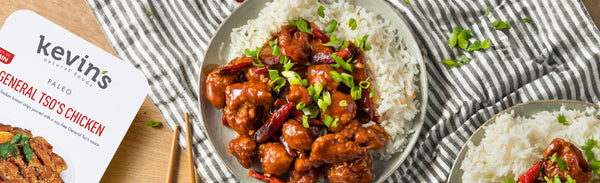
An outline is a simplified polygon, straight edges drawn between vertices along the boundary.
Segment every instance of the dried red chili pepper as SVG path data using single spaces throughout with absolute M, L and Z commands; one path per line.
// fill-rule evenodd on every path
M 294 157 L 298 156 L 297 155 L 297 154 L 294 149 L 293 150 L 285 140 L 282 134 L 279 138 L 279 140 L 284 147 L 289 156 Z
M 293 103 L 289 103 L 281 107 L 269 117 L 266 121 L 253 135 L 254 140 L 258 143 L 262 143 L 268 139 L 276 133 L 278 129 L 280 129 L 283 124 L 285 120 L 289 115 L 294 105 Z
M 322 43 L 326 43 L 330 42 L 330 38 L 323 33 L 321 29 L 315 24 L 314 23 L 310 23 L 311 33 L 312 31 L 313 35 L 320 39 Z
M 361 123 L 367 123 L 370 121 L 378 121 L 374 118 L 376 118 L 372 104 L 372 101 L 369 95 L 370 93 L 370 88 L 363 88 L 361 92 L 361 97 L 359 100 L 355 100 L 358 106 L 357 113 L 358 118 Z M 363 54 L 361 51 L 357 51 L 354 59 L 355 67 L 355 71 L 352 75 L 357 83 L 358 84 L 363 81 L 367 81 L 368 77 L 368 72 L 365 64 L 363 58 Z
M 267 72 L 268 70 L 268 68 L 266 67 L 260 67 L 258 68 L 257 68 L 253 71 L 257 74 L 262 74 Z
M 251 170 L 249 170 L 248 176 L 250 176 L 254 178 L 259 180 L 268 182 L 273 183 L 284 183 L 286 182 L 276 177 L 267 177 L 265 176 L 261 173 L 256 172 Z
M 271 57 L 267 57 L 262 60 L 262 63 L 265 65 L 273 65 L 278 64 L 280 60 L 280 56 L 273 56 Z
M 243 63 L 242 63 L 230 66 L 226 66 L 221 69 L 222 72 L 226 72 L 242 68 L 252 65 L 252 63 L 250 62 L 245 62 Z
M 278 98 L 277 100 L 276 98 L 276 100 L 273 105 L 275 106 L 273 107 L 279 108 L 284 105 L 286 104 Z
M 346 60 L 352 57 L 352 56 L 356 50 L 356 47 L 354 43 L 350 41 L 348 46 L 336 52 L 336 56 L 340 57 L 344 60 Z
M 540 167 L 541 163 L 541 161 L 538 161 L 536 164 L 527 171 L 518 179 L 518 183 L 534 183 L 536 180 L 539 174 Z
M 236 2 L 240 3 L 244 2 L 244 0 L 236 0 Z

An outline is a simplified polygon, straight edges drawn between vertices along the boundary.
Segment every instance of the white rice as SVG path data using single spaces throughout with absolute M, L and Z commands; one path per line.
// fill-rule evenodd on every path
M 384 159 L 389 159 L 393 153 L 404 151 L 407 141 L 407 136 L 412 132 L 409 128 L 413 125 L 409 122 L 417 115 L 417 100 L 412 95 L 419 92 L 416 83 L 419 70 L 417 66 L 417 60 L 406 51 L 397 38 L 398 31 L 394 29 L 376 13 L 368 12 L 363 8 L 352 5 L 344 1 L 291 0 L 275 0 L 264 7 L 256 19 L 249 20 L 246 25 L 232 30 L 229 59 L 240 56 L 245 48 L 251 48 L 260 47 L 271 38 L 271 34 L 279 31 L 281 25 L 287 24 L 287 20 L 302 18 L 310 22 L 314 22 L 323 29 L 334 20 L 338 21 L 338 26 L 332 34 L 336 35 L 339 40 L 351 40 L 362 37 L 367 34 L 369 35 L 367 43 L 371 45 L 372 49 L 364 52 L 367 64 L 371 66 L 371 71 L 375 76 L 375 81 L 371 83 L 372 88 L 379 99 L 374 101 L 377 108 L 377 114 L 381 117 L 380 122 L 389 135 L 390 140 L 387 146 L 376 152 Z M 356 19 L 358 26 L 357 30 L 352 30 L 347 26 L 350 18 Z M 325 18 L 318 17 L 317 10 L 319 6 L 325 7 Z
M 464 182 L 501 182 L 508 178 L 512 178 L 516 180 L 525 172 L 541 159 L 543 152 L 553 139 L 560 138 L 572 143 L 578 147 L 585 145 L 586 140 L 592 138 L 596 140 L 600 140 L 600 119 L 598 119 L 598 111 L 592 108 L 582 111 L 566 110 L 563 106 L 560 111 L 550 112 L 546 111 L 535 114 L 530 118 L 526 118 L 515 116 L 512 112 L 499 116 L 494 123 L 484 128 L 485 137 L 481 141 L 480 145 L 476 146 L 472 143 L 468 143 L 469 150 L 460 168 L 464 171 L 462 178 Z M 559 114 L 564 114 L 569 125 L 566 126 L 558 122 L 557 118 Z M 596 159 L 600 159 L 600 152 L 597 148 L 594 148 Z M 493 175 L 493 178 L 486 178 L 486 175 Z M 592 182 L 598 182 L 597 175 Z

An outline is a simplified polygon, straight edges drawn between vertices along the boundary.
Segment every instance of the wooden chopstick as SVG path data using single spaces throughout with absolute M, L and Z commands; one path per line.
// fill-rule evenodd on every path
M 190 183 L 195 183 L 195 175 L 194 161 L 192 151 L 192 147 L 190 131 L 191 129 L 189 123 L 188 113 L 185 113 L 185 121 L 187 130 L 186 131 L 188 156 L 189 164 L 190 179 Z
M 172 182 L 173 172 L 173 168 L 175 153 L 177 146 L 178 143 L 177 142 L 179 130 L 179 126 L 177 125 L 176 125 L 174 130 L 172 143 L 170 155 L 170 158 L 168 166 L 169 167 L 168 172 L 167 179 L 166 183 L 170 183 Z

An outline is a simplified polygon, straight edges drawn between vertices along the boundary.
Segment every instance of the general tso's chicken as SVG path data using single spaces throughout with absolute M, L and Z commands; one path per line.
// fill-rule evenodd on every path
M 8 181 L 19 182 L 27 182 L 19 172 L 19 167 L 12 163 L 7 160 L 0 159 L 0 182 Z
M 268 72 L 268 68 L 266 67 L 255 67 L 253 66 L 248 68 L 245 74 L 247 81 L 256 82 L 268 83 L 270 78 Z
M 355 119 L 353 119 L 346 125 L 345 125 L 343 130 L 337 133 L 337 134 L 342 136 L 348 140 L 353 140 L 360 124 L 359 125 L 359 121 Z
M 310 42 L 311 38 L 310 34 L 300 31 L 293 25 L 281 25 L 281 31 L 278 36 L 278 41 L 282 55 L 288 56 L 292 62 L 299 64 L 306 64 L 309 60 L 309 56 L 311 52 Z
M 253 82 L 245 82 L 243 83 L 237 83 L 229 86 L 226 90 L 226 96 L 227 94 L 226 102 L 227 104 L 224 110 L 225 118 L 229 126 L 231 126 L 235 131 L 243 136 L 247 135 L 251 135 L 260 127 L 262 119 L 267 115 L 265 114 L 271 106 L 273 102 L 271 91 L 271 87 L 263 83 Z
M 316 64 L 334 64 L 336 63 L 332 56 L 332 54 L 334 51 L 333 47 L 323 45 L 320 40 L 314 38 L 311 42 L 311 51 L 312 49 L 311 58 L 311 63 Z
M 270 143 L 260 144 L 259 147 L 259 157 L 263 171 L 265 176 L 279 176 L 284 174 L 288 171 L 291 166 L 293 162 L 293 157 L 289 156 L 282 144 L 274 142 L 268 142 Z
M 261 48 L 261 49 L 258 56 L 259 56 L 259 58 L 262 62 L 263 64 L 268 65 L 273 65 L 279 63 L 280 59 L 280 56 L 274 56 L 273 53 L 273 48 L 267 43 L 265 43 Z
M 248 136 L 240 136 L 230 141 L 227 149 L 228 149 L 229 153 L 235 156 L 240 164 L 245 168 L 251 168 L 253 165 L 253 157 L 257 156 L 258 148 L 256 142 L 251 138 Z
M 330 166 L 327 170 L 327 176 L 329 180 L 333 183 L 351 183 L 349 182 L 358 183 L 366 183 L 370 182 L 374 175 L 371 169 L 372 162 L 371 158 L 369 154 L 365 154 L 361 157 L 347 162 L 342 162 L 336 163 Z
M 336 71 L 341 74 L 342 70 L 336 69 L 332 66 L 328 64 L 319 64 L 317 65 L 310 65 L 308 68 L 307 72 L 308 80 L 309 84 L 314 86 L 316 83 L 320 83 L 323 87 L 329 91 L 333 91 L 337 90 L 337 89 L 340 84 L 340 82 L 335 82 L 330 73 L 332 71 Z
M 328 164 L 349 161 L 363 156 L 367 153 L 365 149 L 360 147 L 359 145 L 352 141 L 347 140 L 343 136 L 334 134 L 327 134 L 316 139 L 312 146 L 312 150 L 310 156 L 310 161 L 317 165 L 324 164 Z
M 293 169 L 290 170 L 288 174 L 289 178 L 289 182 L 294 183 L 317 183 L 320 177 L 320 171 L 315 168 L 312 168 L 306 171 L 300 171 Z
M 334 91 L 331 95 L 332 102 L 331 103 L 324 112 L 321 113 L 321 117 L 322 119 L 327 115 L 331 116 L 334 119 L 338 119 L 337 126 L 330 126 L 329 131 L 333 132 L 337 132 L 342 131 L 349 122 L 356 117 L 356 111 L 357 107 L 351 95 L 342 93 L 338 91 Z M 346 106 L 341 106 L 340 103 L 342 100 L 346 101 Z
M 378 125 L 370 125 L 372 126 L 364 127 L 358 127 L 358 129 L 356 133 L 354 138 L 355 142 L 361 145 L 363 145 L 368 149 L 378 149 L 386 145 L 388 141 L 388 137 L 386 133 L 383 128 L 382 128 Z
M 226 100 L 225 91 L 228 86 L 238 82 L 238 76 L 234 74 L 225 73 L 220 71 L 220 69 L 216 69 L 210 73 L 207 77 L 206 82 L 206 96 L 209 101 L 218 109 L 224 108 L 226 104 Z
M 307 89 L 304 87 L 300 85 L 291 85 L 289 88 L 289 93 L 286 97 L 287 101 L 290 102 L 297 104 L 301 103 L 302 102 L 307 106 L 311 104 L 312 104 L 313 99 L 312 98 L 309 94 Z
M 309 160 L 309 156 L 307 152 L 302 151 L 298 153 L 298 157 L 295 159 L 294 164 L 294 169 L 298 171 L 307 171 L 314 167 L 313 166 L 312 162 Z
M 566 182 L 566 175 L 568 175 L 572 178 L 578 183 L 586 183 L 590 181 L 592 177 L 592 171 L 587 169 L 589 165 L 585 159 L 581 151 L 575 145 L 560 138 L 555 138 L 550 144 L 543 153 L 543 158 L 541 167 L 542 169 L 543 175 L 548 177 L 552 179 L 557 175 L 560 177 L 562 182 Z M 557 163 L 554 163 L 548 158 L 552 156 L 562 158 L 566 163 L 568 167 L 568 170 L 560 170 L 560 169 Z
M 309 131 L 309 129 L 304 127 L 301 123 L 293 119 L 290 119 L 283 124 L 282 130 L 282 134 L 284 138 L 284 139 L 287 143 L 292 149 L 304 151 L 309 150 L 311 149 L 313 141 L 313 137 Z

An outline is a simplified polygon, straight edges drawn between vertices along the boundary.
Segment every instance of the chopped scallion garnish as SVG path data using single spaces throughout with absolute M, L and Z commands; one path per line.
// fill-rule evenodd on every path
M 335 20 L 333 20 L 330 25 L 328 25 L 325 31 L 327 32 L 325 33 L 330 33 L 334 31 L 335 31 L 335 29 L 337 25 L 337 21 Z
M 307 22 L 301 18 L 300 18 L 296 20 L 288 20 L 288 22 L 290 25 L 294 25 L 297 26 L 298 30 L 305 32 L 311 35 L 313 35 L 313 34 L 309 27 Z
M 366 89 L 370 87 L 370 82 L 368 81 L 369 78 L 366 79 L 368 80 L 363 81 L 360 82 L 359 85 L 361 88 Z
M 302 110 L 305 106 L 306 104 L 303 102 L 301 102 L 297 104 L 296 107 L 297 110 Z
M 356 30 L 357 26 L 357 23 L 355 19 L 353 18 L 352 17 L 349 21 L 348 25 L 351 29 L 352 30 Z
M 336 35 L 334 34 L 335 35 L 331 35 L 330 40 L 328 43 L 323 44 L 323 46 L 332 46 L 338 44 L 340 44 L 340 41 L 336 39 Z
M 346 107 L 348 104 L 346 100 L 342 100 L 339 102 L 339 106 L 342 107 Z
M 319 6 L 318 11 L 318 15 L 323 18 L 324 18 L 325 14 L 324 13 L 325 8 L 323 6 Z
M 308 122 L 308 116 L 304 115 L 302 117 L 302 124 L 305 128 L 309 128 L 310 126 Z

